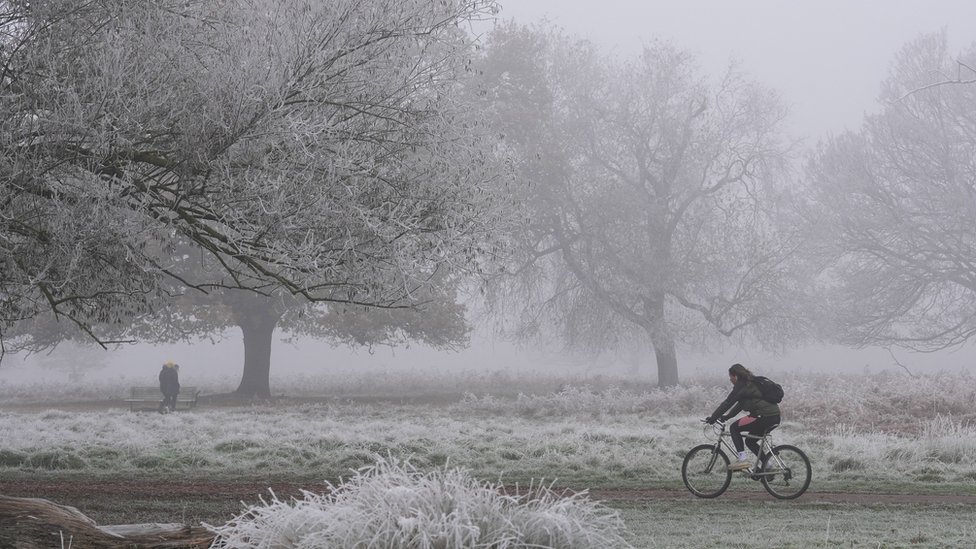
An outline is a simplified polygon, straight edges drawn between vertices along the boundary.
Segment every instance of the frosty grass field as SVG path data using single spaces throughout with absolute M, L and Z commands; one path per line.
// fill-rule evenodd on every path
M 781 379 L 787 390 L 783 424 L 776 433 L 776 442 L 797 445 L 809 454 L 814 468 L 810 492 L 794 502 L 775 501 L 755 483 L 737 476 L 725 497 L 701 501 L 681 491 L 680 464 L 686 450 L 705 439 L 699 422 L 723 397 L 728 387 L 712 380 L 695 380 L 669 391 L 623 379 L 447 372 L 428 373 L 388 371 L 383 375 L 330 375 L 272 382 L 278 398 L 258 405 L 228 406 L 204 398 L 196 410 L 167 415 L 129 412 L 121 401 L 128 387 L 109 383 L 71 388 L 0 384 L 0 479 L 98 479 L 265 480 L 307 481 L 309 491 L 359 478 L 354 471 L 384 461 L 399 474 L 411 471 L 449 476 L 458 471 L 476 483 L 538 485 L 584 490 L 659 488 L 672 495 L 664 498 L 578 498 L 611 530 L 615 517 L 623 520 L 619 535 L 634 547 L 976 547 L 976 506 L 969 504 L 818 503 L 816 493 L 833 492 L 976 495 L 976 379 L 963 375 L 804 376 Z M 222 525 L 247 506 L 299 513 L 291 501 L 277 502 L 265 491 L 246 501 L 167 502 L 133 517 L 122 500 L 94 505 L 97 513 L 71 501 L 101 524 L 186 521 Z M 226 381 L 195 382 L 207 395 L 231 391 Z

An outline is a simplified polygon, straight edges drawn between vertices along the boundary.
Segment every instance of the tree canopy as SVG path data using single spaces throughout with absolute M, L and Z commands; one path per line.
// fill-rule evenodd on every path
M 333 2 L 250 0 L 155 2 L 46 0 L 0 2 L 0 307 L 0 328 L 49 312 L 72 320 L 87 331 L 95 323 L 117 322 L 150 309 L 174 277 L 187 289 L 239 288 L 337 303 L 382 306 L 403 306 L 442 269 L 478 268 L 478 260 L 496 247 L 489 230 L 494 209 L 490 182 L 497 178 L 496 155 L 473 114 L 457 100 L 472 40 L 460 24 L 495 10 L 493 3 L 476 0 L 338 0 Z M 208 256 L 217 269 L 203 280 L 182 279 L 173 242 L 187 240 Z

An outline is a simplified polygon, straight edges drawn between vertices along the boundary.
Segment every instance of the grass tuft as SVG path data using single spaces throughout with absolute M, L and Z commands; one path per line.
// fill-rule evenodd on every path
M 499 486 L 476 481 L 463 470 L 443 468 L 424 473 L 405 463 L 379 459 L 373 465 L 361 469 L 349 480 L 336 486 L 330 485 L 327 494 L 304 492 L 303 499 L 284 502 L 272 494 L 271 501 L 251 507 L 223 526 L 208 526 L 218 537 L 213 547 L 245 549 L 264 547 L 329 547 L 340 549 L 366 547 L 382 547 L 390 549 L 433 549 L 455 547 L 475 549 L 559 549 L 631 548 L 623 536 L 624 526 L 618 513 L 590 500 L 585 494 L 558 494 L 545 486 L 532 486 L 522 494 L 503 494 Z
M 855 471 L 860 471 L 866 468 L 866 464 L 857 458 L 849 457 L 836 460 L 831 467 L 832 471 L 836 472 Z
M 28 461 L 28 457 L 26 454 L 19 452 L 7 450 L 0 450 L 0 467 L 20 467 Z
M 78 470 L 86 468 L 86 462 L 72 451 L 65 449 L 55 449 L 51 450 L 44 450 L 33 453 L 26 459 L 26 464 L 39 469 L 52 470 Z

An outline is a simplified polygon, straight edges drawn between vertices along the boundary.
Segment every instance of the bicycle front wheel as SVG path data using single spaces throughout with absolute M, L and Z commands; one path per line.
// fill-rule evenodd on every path
M 703 444 L 691 449 L 685 457 L 682 466 L 682 479 L 689 491 L 696 496 L 704 498 L 713 498 L 722 494 L 728 487 L 731 481 L 732 473 L 728 468 L 730 461 L 724 452 L 713 445 Z
M 798 448 L 788 445 L 783 445 L 772 448 L 772 454 L 763 461 L 763 471 L 761 480 L 766 490 L 775 497 L 781 499 L 793 499 L 798 497 L 806 491 L 811 481 L 811 464 L 806 455 Z

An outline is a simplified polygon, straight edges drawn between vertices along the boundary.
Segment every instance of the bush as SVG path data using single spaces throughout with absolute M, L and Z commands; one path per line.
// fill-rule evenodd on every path
M 410 466 L 380 459 L 375 465 L 361 469 L 348 481 L 337 486 L 328 485 L 327 494 L 304 492 L 304 499 L 284 502 L 274 497 L 262 506 L 251 507 L 222 527 L 206 526 L 218 536 L 213 547 L 244 549 L 263 547 L 311 548 L 315 547 L 407 549 L 491 548 L 496 549 L 553 549 L 630 548 L 622 536 L 623 522 L 617 513 L 589 500 L 585 494 L 559 495 L 544 486 L 532 487 L 524 494 L 503 494 L 500 486 L 477 482 L 460 469 L 439 469 L 425 474 Z

